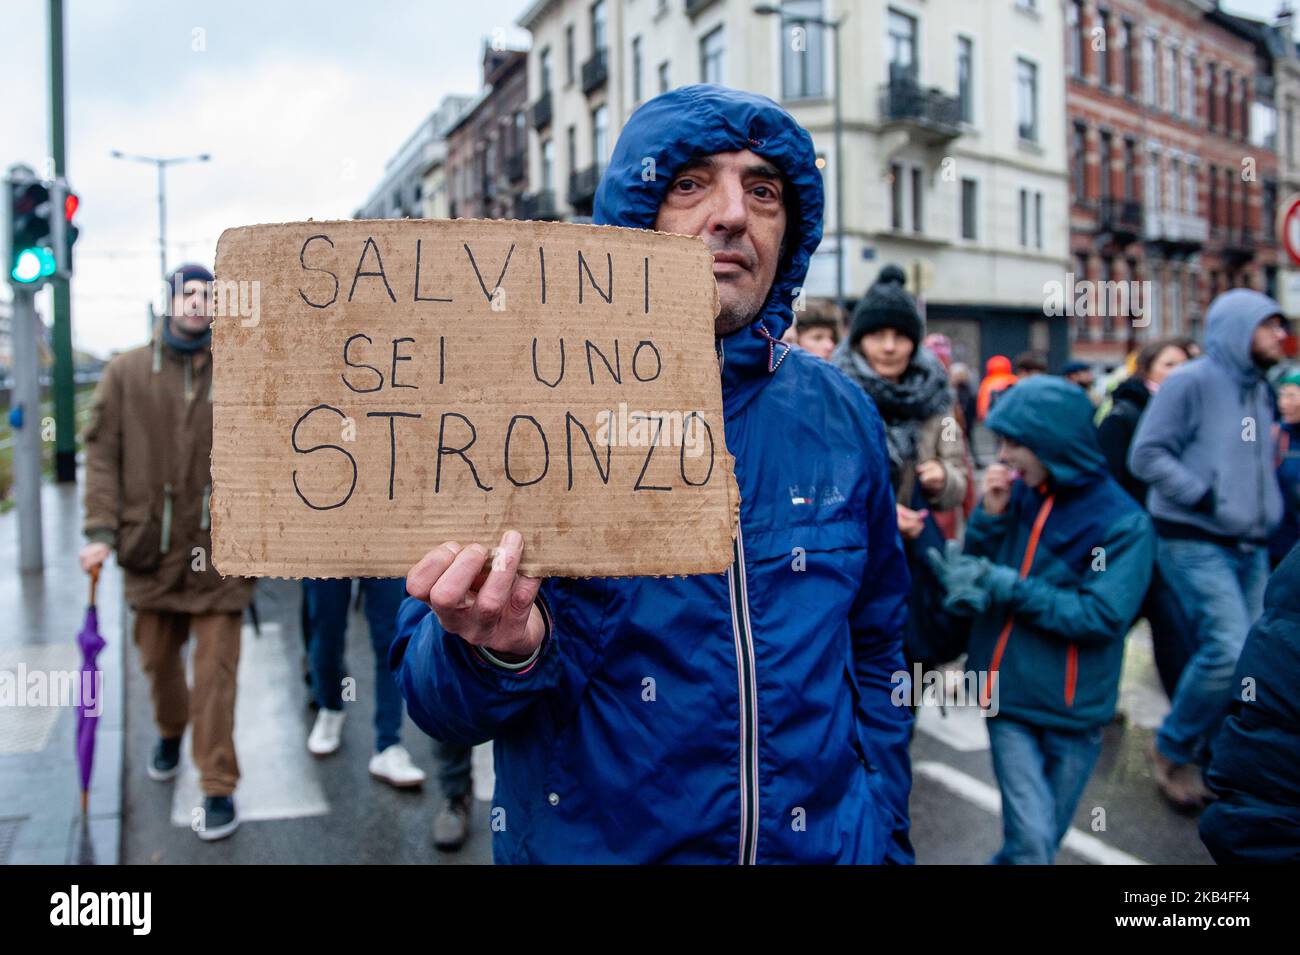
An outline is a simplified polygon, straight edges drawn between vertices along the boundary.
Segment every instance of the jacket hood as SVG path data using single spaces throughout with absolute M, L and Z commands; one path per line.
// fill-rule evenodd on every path
M 1112 393 L 1112 402 L 1124 400 L 1130 401 L 1140 409 L 1144 409 L 1151 398 L 1152 393 L 1141 376 L 1135 374 L 1119 383 Z
M 1261 322 L 1274 315 L 1282 315 L 1282 308 L 1273 298 L 1254 290 L 1239 288 L 1222 293 L 1213 300 L 1207 313 L 1206 350 L 1207 354 L 1236 373 L 1244 385 L 1260 380 L 1261 374 L 1251 355 L 1251 342 L 1255 330 Z
M 1106 471 L 1105 459 L 1098 443 L 1093 420 L 1094 409 L 1083 391 L 1076 385 L 1056 376 L 1034 375 L 1011 386 L 989 414 L 986 424 L 988 428 L 1029 448 L 1048 469 L 1055 483 L 1062 486 L 1080 486 L 1095 480 Z
M 728 414 L 742 406 L 780 365 L 791 347 L 778 341 L 793 319 L 792 306 L 805 279 L 811 257 L 821 240 L 824 199 L 822 175 L 815 165 L 816 153 L 810 134 L 784 109 L 767 97 L 713 85 L 692 85 L 673 90 L 646 102 L 634 112 L 621 132 L 594 198 L 594 223 L 652 230 L 660 206 L 674 175 L 689 162 L 707 155 L 748 149 L 772 163 L 785 175 L 795 201 L 787 204 L 794 219 L 787 228 L 791 239 L 763 308 L 752 323 L 720 340 L 724 397 Z
M 994 355 L 986 361 L 986 374 L 990 375 L 997 374 L 1008 374 L 1012 373 L 1012 365 L 1010 360 L 1006 356 L 998 355 Z

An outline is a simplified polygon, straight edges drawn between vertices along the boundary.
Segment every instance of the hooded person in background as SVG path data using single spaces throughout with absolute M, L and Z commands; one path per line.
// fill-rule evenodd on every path
M 714 323 L 728 448 L 734 455 L 741 502 L 732 566 L 725 575 L 538 580 L 516 574 L 523 545 L 519 532 L 506 532 L 489 571 L 486 547 L 447 541 L 410 570 L 393 658 L 414 721 L 436 738 L 470 744 L 493 739 L 496 767 L 494 855 L 497 862 L 875 863 L 912 861 L 908 827 L 910 718 L 893 700 L 909 582 L 896 527 L 883 425 L 863 392 L 827 363 L 780 341 L 822 229 L 823 187 L 811 135 L 766 97 L 710 84 L 681 87 L 644 103 L 627 120 L 596 194 L 594 222 L 699 236 L 714 254 L 713 275 L 722 309 Z M 645 158 L 653 159 L 657 176 L 644 178 Z
M 983 423 L 996 400 L 1003 392 L 1018 380 L 1017 375 L 1013 373 L 1010 359 L 1003 355 L 993 355 L 986 363 L 986 373 L 980 384 L 977 395 L 976 414 L 979 423 Z
M 1198 809 L 1212 798 L 1199 771 L 1233 695 L 1233 672 L 1251 624 L 1259 616 L 1268 572 L 1267 540 L 1282 518 L 1282 501 L 1274 471 L 1273 398 L 1263 373 L 1281 360 L 1284 332 L 1279 304 L 1266 295 L 1249 289 L 1233 289 L 1216 297 L 1207 314 L 1206 354 L 1183 365 L 1163 382 L 1141 417 L 1128 458 L 1133 477 L 1150 485 L 1147 503 L 1159 537 L 1158 558 L 1161 575 L 1178 591 L 1188 616 L 1197 626 L 1197 650 L 1180 678 L 1170 712 L 1159 730 L 1151 756 L 1160 792 L 1178 809 Z
M 233 735 L 241 618 L 252 599 L 254 580 L 222 576 L 210 565 L 209 495 L 212 439 L 211 272 L 198 265 L 182 265 L 167 278 L 172 301 L 151 343 L 116 356 L 103 370 L 85 436 L 86 460 L 84 529 L 88 542 L 79 555 L 86 572 L 100 566 L 114 548 L 125 575 L 125 598 L 135 613 L 134 638 L 150 688 L 159 736 L 147 770 L 159 782 L 174 778 L 178 772 L 182 734 L 191 725 L 193 754 L 205 798 L 199 838 L 208 842 L 230 835 L 239 824 L 232 796 L 240 776 Z M 193 689 L 188 688 L 181 651 L 192 631 L 195 639 L 192 655 Z
M 1111 411 L 1098 426 L 1098 440 L 1112 475 L 1140 506 L 1146 506 L 1147 485 L 1133 476 L 1128 466 L 1128 455 L 1141 415 L 1164 380 L 1189 358 L 1182 339 L 1170 338 L 1148 342 L 1137 354 L 1134 373 L 1113 390 Z M 1156 567 L 1141 613 L 1150 625 L 1155 662 L 1164 692 L 1172 700 L 1182 672 L 1195 650 L 1194 630 L 1174 591 Z
M 1004 844 L 994 863 L 1051 864 L 1100 753 L 1103 727 L 1112 719 L 1117 702 L 1125 636 L 1147 590 L 1156 546 L 1150 519 L 1107 473 L 1091 420 L 1093 407 L 1078 387 L 1055 376 L 1036 376 L 1012 386 L 990 415 L 987 426 L 999 436 L 999 463 L 988 468 L 983 499 L 969 520 L 964 551 L 953 541 L 945 555 L 933 550 L 929 557 L 947 592 L 947 609 L 973 617 L 966 668 L 986 675 L 981 704 L 985 706 L 994 768 L 1001 792 Z

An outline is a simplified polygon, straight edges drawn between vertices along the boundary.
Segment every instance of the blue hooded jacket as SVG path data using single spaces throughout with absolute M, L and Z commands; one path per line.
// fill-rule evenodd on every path
M 1031 449 L 1050 473 L 1045 485 L 1036 489 L 1016 480 L 1007 510 L 995 517 L 980 507 L 970 517 L 964 551 L 1019 570 L 1020 575 L 1008 593 L 973 624 L 966 667 L 974 672 L 996 672 L 989 697 L 999 715 L 1067 732 L 1095 729 L 1112 719 L 1117 700 L 1124 639 L 1149 587 L 1156 541 L 1149 517 L 1109 474 L 1092 423 L 1093 408 L 1081 389 L 1059 377 L 1042 375 L 1023 380 L 1006 391 L 986 421 L 989 429 Z
M 909 862 L 912 856 L 907 834 L 909 713 L 891 702 L 894 676 L 902 670 L 901 638 L 909 580 L 898 536 L 881 419 L 863 392 L 829 364 L 778 342 L 821 234 L 823 191 L 811 137 L 783 110 L 767 98 L 713 86 L 690 86 L 650 100 L 633 114 L 620 137 L 596 196 L 595 222 L 650 229 L 675 170 L 698 156 L 749 149 L 781 168 L 797 201 L 795 232 L 766 304 L 752 324 L 718 340 L 727 445 L 734 456 L 742 503 L 734 564 L 728 573 L 670 578 L 548 579 L 539 600 L 549 626 L 537 663 L 521 673 L 494 666 L 442 628 L 427 606 L 409 598 L 402 607 L 393 657 L 412 718 L 435 738 L 469 744 L 495 740 L 494 853 L 497 862 Z M 643 178 L 646 157 L 654 160 L 655 176 Z
M 1207 314 L 1206 354 L 1179 367 L 1163 382 L 1141 418 L 1129 454 L 1130 469 L 1136 478 L 1151 485 L 1146 506 L 1165 534 L 1161 521 L 1192 528 L 1207 535 L 1264 542 L 1282 519 L 1283 505 L 1274 471 L 1273 402 L 1267 381 L 1251 356 L 1252 335 L 1263 320 L 1282 313 L 1280 305 L 1270 297 L 1250 289 L 1234 289 L 1217 296 Z

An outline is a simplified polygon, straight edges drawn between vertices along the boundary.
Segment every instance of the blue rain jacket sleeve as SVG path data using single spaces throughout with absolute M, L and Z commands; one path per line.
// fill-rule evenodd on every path
M 396 638 L 389 659 L 413 721 L 430 736 L 446 742 L 474 745 L 487 741 L 557 685 L 561 671 L 560 648 L 544 598 L 538 600 L 548 627 L 536 662 L 526 671 L 517 671 L 494 665 L 458 636 L 445 631 L 428 605 L 408 596 L 399 609 Z

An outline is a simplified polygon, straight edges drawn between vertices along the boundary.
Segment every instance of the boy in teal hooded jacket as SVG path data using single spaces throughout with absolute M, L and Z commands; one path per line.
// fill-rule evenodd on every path
M 1053 860 L 1100 752 L 1102 730 L 1116 708 L 1125 634 L 1138 612 L 1152 572 L 1156 539 L 1149 517 L 1109 475 L 1092 422 L 1092 405 L 1075 385 L 1053 376 L 1034 376 L 1011 387 L 987 419 L 987 426 L 999 436 L 999 461 L 986 476 L 984 498 L 970 519 L 962 553 L 930 551 L 931 561 L 947 590 L 948 609 L 973 616 L 967 667 L 980 673 L 994 765 L 1002 795 L 1004 844 L 994 862 L 1047 864 Z

